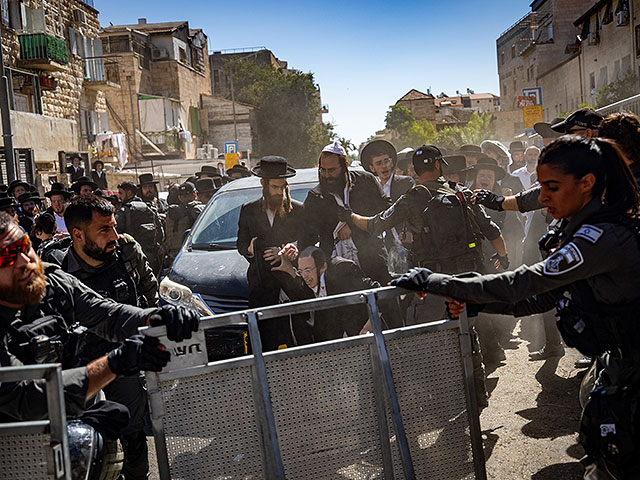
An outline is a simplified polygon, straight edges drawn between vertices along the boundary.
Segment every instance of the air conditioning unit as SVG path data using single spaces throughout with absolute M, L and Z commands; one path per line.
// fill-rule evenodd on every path
M 597 32 L 592 32 L 588 34 L 588 44 L 591 45 L 597 45 L 599 42 L 599 33 Z
M 160 48 L 155 48 L 153 49 L 152 50 L 152 59 L 154 60 L 158 60 L 165 59 L 169 58 L 169 54 L 167 50 L 168 49 Z
M 629 24 L 629 11 L 625 9 L 616 13 L 616 26 L 625 26 Z
M 73 14 L 74 22 L 81 25 L 87 25 L 87 19 L 86 14 L 83 10 L 79 9 L 74 9 Z

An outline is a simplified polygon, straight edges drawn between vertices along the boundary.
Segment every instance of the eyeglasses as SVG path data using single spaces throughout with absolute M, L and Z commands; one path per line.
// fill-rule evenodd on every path
M 8 267 L 14 265 L 17 259 L 20 254 L 28 254 L 31 248 L 31 243 L 29 237 L 25 234 L 23 237 L 9 245 L 0 248 L 0 268 Z
M 300 275 L 304 274 L 307 275 L 316 270 L 316 269 L 315 265 L 314 267 L 311 267 L 303 269 L 295 269 L 296 273 Z
M 386 158 L 372 162 L 374 166 L 380 166 L 389 164 L 393 164 L 393 159 L 389 157 L 386 157 Z

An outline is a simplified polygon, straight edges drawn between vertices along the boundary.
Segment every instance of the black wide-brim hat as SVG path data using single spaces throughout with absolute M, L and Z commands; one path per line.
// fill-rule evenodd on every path
M 501 180 L 506 176 L 506 171 L 502 167 L 498 165 L 497 161 L 485 154 L 482 154 L 478 159 L 477 164 L 470 168 L 474 176 L 478 170 L 485 169 L 493 170 L 496 174 L 496 182 Z
M 18 197 L 18 203 L 22 204 L 27 202 L 30 201 L 38 201 L 43 199 L 36 193 L 38 192 L 26 192 Z
M 149 173 L 145 173 L 140 175 L 139 176 L 139 183 L 138 187 L 142 186 L 143 185 L 153 184 L 157 184 L 160 182 L 158 181 L 153 179 L 153 175 Z
M 200 171 L 195 173 L 196 177 L 199 177 L 203 175 L 207 175 L 215 177 L 221 177 L 221 175 L 219 171 L 216 167 L 208 165 L 203 165 Z
M 64 184 L 57 182 L 52 184 L 50 191 L 44 193 L 45 197 L 50 198 L 54 195 L 58 194 L 62 195 L 67 199 L 72 197 L 73 193 L 69 191 L 65 188 Z
M 91 186 L 92 190 L 96 190 L 99 186 L 88 177 L 84 176 L 79 178 L 76 182 L 72 184 L 70 188 L 73 192 L 77 193 L 79 192 L 81 187 L 85 185 Z
M 359 158 L 361 165 L 365 170 L 369 171 L 372 157 L 372 151 L 377 151 L 381 154 L 387 153 L 393 162 L 393 168 L 396 167 L 398 160 L 397 152 L 394 146 L 388 141 L 381 139 L 376 139 L 366 144 L 362 149 L 360 153 Z
M 24 188 L 28 191 L 32 190 L 31 189 L 31 185 L 29 183 L 19 180 L 13 180 L 9 185 L 7 190 L 9 195 L 12 195 L 15 188 L 19 186 L 25 187 Z
M 443 175 L 458 173 L 465 173 L 468 171 L 472 170 L 472 167 L 466 167 L 466 159 L 464 155 L 460 154 L 455 155 L 445 155 L 444 158 L 446 162 L 443 164 L 442 171 Z
M 203 178 L 196 181 L 195 185 L 197 193 L 215 193 L 222 185 L 221 177 L 214 180 L 214 178 Z M 218 179 L 218 182 L 214 181 Z
M 262 178 L 288 178 L 296 175 L 296 170 L 288 164 L 285 158 L 280 156 L 265 156 L 260 159 L 258 166 L 255 167 L 250 171 L 255 175 Z
M 10 207 L 15 207 L 19 205 L 15 200 L 13 197 L 7 197 L 9 196 L 5 197 L 0 197 L 0 210 L 2 210 L 6 209 Z
M 93 165 L 93 169 L 96 169 L 97 164 L 101 164 L 104 169 L 104 162 L 101 160 L 96 160 L 95 162 L 94 160 L 92 167 Z

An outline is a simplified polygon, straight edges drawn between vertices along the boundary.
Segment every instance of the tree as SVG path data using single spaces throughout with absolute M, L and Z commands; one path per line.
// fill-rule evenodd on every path
M 386 129 L 395 131 L 401 134 L 406 132 L 408 129 L 416 120 L 413 114 L 405 105 L 394 104 L 387 113 L 385 119 Z
M 322 122 L 318 89 L 314 82 L 313 74 L 287 71 L 268 65 L 257 65 L 251 62 L 237 62 L 227 65 L 227 70 L 233 69 L 235 100 L 257 106 L 256 114 L 258 137 L 258 149 L 261 155 L 282 155 L 295 167 L 307 167 L 316 165 L 318 152 L 336 136 L 332 125 Z
M 629 70 L 622 77 L 597 90 L 596 95 L 596 108 L 603 107 L 640 93 L 640 84 L 638 80 L 638 76 L 631 70 Z

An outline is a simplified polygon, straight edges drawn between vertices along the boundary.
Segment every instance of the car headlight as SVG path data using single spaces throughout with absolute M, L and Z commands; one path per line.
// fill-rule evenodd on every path
M 214 315 L 214 312 L 210 309 L 199 295 L 194 293 L 187 287 L 171 280 L 167 277 L 164 277 L 160 284 L 159 293 L 161 298 L 168 303 L 178 306 L 181 305 L 194 309 L 202 316 L 209 316 Z

